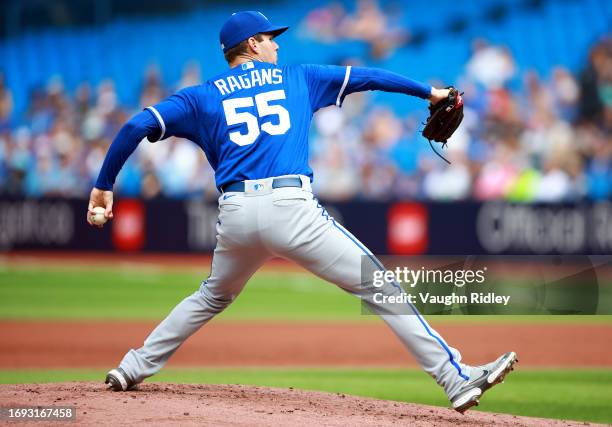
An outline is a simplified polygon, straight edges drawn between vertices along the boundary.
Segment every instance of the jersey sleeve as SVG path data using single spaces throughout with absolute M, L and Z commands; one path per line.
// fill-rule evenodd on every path
M 158 124 L 154 118 L 144 110 L 133 117 L 122 127 L 113 141 L 106 155 L 98 177 L 96 182 L 95 187 L 99 189 L 112 191 L 115 180 L 124 163 L 137 147 L 140 142 L 146 137 L 151 140 L 151 138 L 159 134 Z
M 313 112 L 327 106 L 334 105 L 341 106 L 345 95 L 345 91 L 350 75 L 350 71 L 351 67 L 342 66 L 320 65 L 302 65 L 308 87 L 310 101 Z
M 432 86 L 383 69 L 360 67 L 350 67 L 350 76 L 344 88 L 343 97 L 351 93 L 372 90 L 400 93 L 425 99 L 431 95 Z
M 145 110 L 152 114 L 158 125 L 159 133 L 153 136 L 149 136 L 149 141 L 154 142 L 162 140 L 172 136 L 180 137 L 196 141 L 198 137 L 197 125 L 198 121 L 198 93 L 197 86 L 183 89 L 161 102 L 152 106 L 145 108 Z

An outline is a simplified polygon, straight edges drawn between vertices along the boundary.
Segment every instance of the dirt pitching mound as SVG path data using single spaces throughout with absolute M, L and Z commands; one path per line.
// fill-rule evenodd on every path
M 4 385 L 0 387 L 0 406 L 65 406 L 74 405 L 76 409 L 76 425 L 130 425 L 134 424 L 196 426 L 208 425 L 241 426 L 255 425 L 260 426 L 310 426 L 314 425 L 337 426 L 358 425 L 363 426 L 404 425 L 431 426 L 455 426 L 459 425 L 480 426 L 520 426 L 580 425 L 584 424 L 472 411 L 463 416 L 448 408 L 444 408 L 356 397 L 338 394 L 297 390 L 236 385 L 193 385 L 148 383 L 140 386 L 139 390 L 122 393 L 111 392 L 99 383 L 85 382 L 72 383 Z M 28 423 L 19 422 L 19 425 L 57 425 L 57 422 L 42 423 L 36 421 Z

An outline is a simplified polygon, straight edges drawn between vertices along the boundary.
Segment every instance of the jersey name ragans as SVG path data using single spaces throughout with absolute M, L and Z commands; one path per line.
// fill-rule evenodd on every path
M 254 69 L 247 73 L 235 75 L 231 75 L 215 80 L 214 84 L 217 88 L 222 96 L 230 94 L 239 89 L 248 89 L 269 84 L 281 84 L 283 80 L 282 71 L 281 69 L 276 68 L 274 69 Z

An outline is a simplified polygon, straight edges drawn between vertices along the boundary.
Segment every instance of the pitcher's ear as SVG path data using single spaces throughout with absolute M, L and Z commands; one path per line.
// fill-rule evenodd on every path
M 250 37 L 247 41 L 248 44 L 251 49 L 257 53 L 259 52 L 259 47 L 257 39 L 254 37 Z

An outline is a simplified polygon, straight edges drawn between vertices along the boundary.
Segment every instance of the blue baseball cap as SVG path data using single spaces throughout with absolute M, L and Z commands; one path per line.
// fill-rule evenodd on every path
M 275 36 L 280 35 L 290 27 L 286 26 L 278 26 L 271 24 L 267 17 L 260 12 L 256 11 L 242 11 L 235 13 L 225 22 L 220 31 L 219 37 L 222 49 L 224 53 L 241 42 L 259 33 L 271 33 Z

